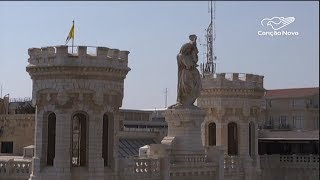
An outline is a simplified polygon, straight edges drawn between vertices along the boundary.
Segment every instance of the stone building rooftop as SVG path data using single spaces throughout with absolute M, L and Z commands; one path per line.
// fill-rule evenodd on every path
M 139 148 L 143 146 L 152 144 L 156 144 L 156 142 L 151 138 L 142 139 L 134 138 L 131 139 L 127 138 L 123 138 L 119 139 L 119 157 L 124 157 L 137 156 L 139 153 Z
M 265 98 L 291 98 L 300 97 L 311 96 L 317 94 L 319 94 L 319 87 L 313 87 L 311 88 L 301 88 L 283 89 L 279 89 L 267 90 L 265 96 Z

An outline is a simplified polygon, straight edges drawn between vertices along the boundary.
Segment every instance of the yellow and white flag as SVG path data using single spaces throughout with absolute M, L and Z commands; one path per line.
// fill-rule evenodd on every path
M 66 45 L 70 39 L 74 39 L 75 35 L 74 21 L 73 20 L 73 24 L 71 28 L 68 36 L 66 40 Z

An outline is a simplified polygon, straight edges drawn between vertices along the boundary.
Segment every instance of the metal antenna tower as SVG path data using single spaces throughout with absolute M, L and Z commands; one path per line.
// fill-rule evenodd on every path
M 215 62 L 217 58 L 215 55 L 214 50 L 216 33 L 215 30 L 215 11 L 216 9 L 215 4 L 216 3 L 211 0 L 210 3 L 210 23 L 207 30 L 206 31 L 207 48 L 206 59 L 207 59 L 206 63 L 200 63 L 202 64 L 200 66 L 203 77 L 205 75 L 215 74 L 216 70 L 216 64 Z

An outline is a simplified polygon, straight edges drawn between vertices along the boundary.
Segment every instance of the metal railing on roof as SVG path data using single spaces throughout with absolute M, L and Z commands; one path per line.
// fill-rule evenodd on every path
M 26 97 L 22 98 L 11 98 L 10 97 L 9 102 L 27 102 L 32 100 L 32 98 L 30 97 Z

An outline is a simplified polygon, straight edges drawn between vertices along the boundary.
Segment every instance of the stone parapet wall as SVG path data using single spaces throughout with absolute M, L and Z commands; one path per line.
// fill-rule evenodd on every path
M 72 54 L 68 53 L 68 46 L 55 46 L 57 47 L 33 48 L 29 49 L 29 64 L 26 69 L 33 81 L 33 88 L 32 101 L 33 105 L 38 104 L 56 104 L 63 105 L 71 101 L 77 100 L 80 102 L 92 102 L 97 106 L 104 104 L 112 105 L 116 108 L 121 108 L 124 88 L 123 82 L 130 69 L 128 66 L 128 57 L 129 51 L 121 51 L 117 49 L 110 49 L 106 47 L 96 47 L 96 55 L 91 55 L 87 53 L 87 46 L 79 46 L 76 54 Z
M 30 48 L 28 51 L 29 57 L 30 55 L 29 62 L 30 64 L 38 66 L 71 66 L 94 67 L 109 67 L 122 68 L 126 69 L 128 64 L 128 57 L 129 51 L 121 51 L 118 49 L 111 49 L 107 47 L 96 47 L 96 54 L 89 54 L 87 51 L 87 46 L 77 46 L 77 53 L 73 54 L 68 52 L 68 46 L 49 46 L 51 47 L 34 48 Z
M 252 89 L 263 89 L 263 80 L 264 76 L 256 75 L 252 74 L 236 73 L 218 73 L 214 75 L 206 75 L 202 80 L 202 85 L 204 89 L 221 88 L 227 88 Z

